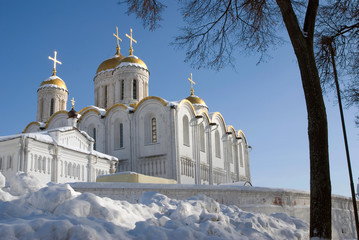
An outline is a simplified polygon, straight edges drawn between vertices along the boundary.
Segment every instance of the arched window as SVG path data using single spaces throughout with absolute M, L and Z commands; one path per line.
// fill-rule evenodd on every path
M 51 117 L 54 113 L 54 100 L 52 97 L 50 104 L 50 115 Z
M 205 152 L 205 137 L 204 126 L 202 123 L 200 126 L 199 133 L 200 137 L 199 135 L 200 141 L 200 150 L 204 152 Z
M 123 148 L 123 125 L 121 122 L 120 127 L 120 148 Z
M 108 102 L 108 88 L 106 85 L 104 88 L 104 108 L 107 108 Z
M 184 116 L 183 119 L 183 144 L 189 146 L 190 146 L 189 135 L 189 121 L 187 116 Z
M 157 143 L 157 129 L 156 122 L 156 118 L 153 117 L 151 120 L 151 137 L 152 143 Z
M 216 130 L 215 135 L 215 153 L 216 157 L 220 158 L 221 157 L 220 144 L 220 139 L 218 130 Z
M 133 99 L 137 99 L 137 82 L 135 78 L 133 81 Z
M 96 129 L 94 126 L 92 133 L 93 135 L 92 136 L 94 140 L 94 150 L 96 150 Z
M 114 140 L 114 148 L 116 149 L 123 148 L 123 123 L 116 123 L 115 125 L 115 129 L 114 133 L 115 131 Z
M 124 98 L 124 80 L 121 80 L 121 100 L 125 99 Z

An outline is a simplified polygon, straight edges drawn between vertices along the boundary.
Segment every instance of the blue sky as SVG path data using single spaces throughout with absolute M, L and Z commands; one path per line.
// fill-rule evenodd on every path
M 254 186 L 309 190 L 309 150 L 307 132 L 307 115 L 302 86 L 296 59 L 285 32 L 286 43 L 270 51 L 271 58 L 256 66 L 258 56 L 246 56 L 236 52 L 235 70 L 229 66 L 218 72 L 213 70 L 191 68 L 189 64 L 184 62 L 185 56 L 184 50 L 172 48 L 169 44 L 179 32 L 182 22 L 176 6 L 169 6 L 165 11 L 161 28 L 153 32 L 143 28 L 142 22 L 134 17 L 125 15 L 126 6 L 117 4 L 118 0 L 100 1 L 93 0 L 79 1 L 71 1 L 39 0 L 35 1 L 13 0 L 0 2 L 0 68 L 1 72 L 0 105 L 2 112 L 0 119 L 0 136 L 19 133 L 31 122 L 36 120 L 37 90 L 43 80 L 52 75 L 52 62 L 47 58 L 52 55 L 55 49 L 58 53 L 58 58 L 63 64 L 57 67 L 57 75 L 65 81 L 69 91 L 69 99 L 75 98 L 77 111 L 94 103 L 93 78 L 100 63 L 115 54 L 116 40 L 112 35 L 118 25 L 120 37 L 124 40 L 120 43 L 122 55 L 128 55 L 129 41 L 125 36 L 132 28 L 134 37 L 138 43 L 134 45 L 134 53 L 146 63 L 150 71 L 150 95 L 158 96 L 171 101 L 183 99 L 190 95 L 190 84 L 187 79 L 192 71 L 195 84 L 195 94 L 201 97 L 209 107 L 210 112 L 220 111 L 227 124 L 243 130 L 253 150 L 250 154 L 252 181 Z M 328 120 L 332 193 L 350 196 L 349 180 L 338 107 L 333 96 L 330 94 L 325 96 Z M 355 127 L 353 119 L 357 109 L 345 109 L 345 115 L 355 184 L 359 175 L 359 129 Z

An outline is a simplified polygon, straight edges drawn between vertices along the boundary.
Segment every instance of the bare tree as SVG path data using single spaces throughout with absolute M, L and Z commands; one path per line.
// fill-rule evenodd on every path
M 175 44 L 187 48 L 186 53 L 188 58 L 195 67 L 209 67 L 219 69 L 229 63 L 233 63 L 232 52 L 240 50 L 245 52 L 252 51 L 260 53 L 260 58 L 264 57 L 267 49 L 271 46 L 277 44 L 280 40 L 276 35 L 277 30 L 284 23 L 298 61 L 306 103 L 308 118 L 308 129 L 310 156 L 310 189 L 311 193 L 310 208 L 310 237 L 318 237 L 324 239 L 331 239 L 331 189 L 329 165 L 327 120 L 320 79 L 315 59 L 313 43 L 317 12 L 319 5 L 319 0 L 298 1 L 292 0 L 278 0 L 274 1 L 266 0 L 180 0 L 182 14 L 187 24 L 182 30 L 182 34 L 176 38 Z M 147 20 L 159 4 L 160 0 L 124 0 L 133 9 L 145 14 L 137 15 L 152 27 L 157 27 Z
M 333 45 L 336 61 L 336 65 L 341 83 L 344 87 L 343 91 L 346 102 L 348 106 L 355 104 L 359 107 L 359 2 L 357 1 L 346 0 L 338 1 L 331 0 L 329 1 L 319 9 L 316 32 L 316 39 L 315 48 L 317 65 L 319 70 L 322 84 L 323 87 L 330 90 L 334 88 L 333 70 L 329 46 Z M 357 116 L 357 125 L 359 128 L 359 116 Z

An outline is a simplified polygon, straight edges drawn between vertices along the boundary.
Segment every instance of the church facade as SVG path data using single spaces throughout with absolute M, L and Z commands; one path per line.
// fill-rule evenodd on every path
M 118 33 L 113 35 L 117 38 L 117 47 L 116 54 L 99 65 L 94 80 L 94 105 L 86 107 L 77 113 L 74 109 L 74 104 L 71 111 L 66 111 L 68 92 L 65 82 L 56 75 L 56 56 L 53 60 L 54 64 L 53 76 L 43 82 L 38 90 L 38 100 L 37 121 L 29 124 L 22 134 L 37 134 L 71 127 L 73 133 L 88 135 L 90 140 L 87 151 L 91 153 L 101 153 L 103 160 L 107 159 L 107 171 L 86 170 L 90 165 L 85 166 L 84 172 L 89 173 L 88 178 L 78 179 L 82 181 L 93 181 L 96 176 L 102 173 L 131 171 L 147 175 L 171 179 L 184 184 L 217 184 L 244 181 L 251 182 L 248 149 L 250 148 L 242 131 L 236 131 L 233 126 L 227 125 L 219 112 L 210 112 L 208 107 L 202 99 L 194 94 L 192 86 L 190 97 L 176 101 L 168 101 L 156 96 L 149 96 L 149 70 L 146 64 L 139 58 L 133 54 L 132 42 L 134 42 L 131 29 L 131 36 L 127 35 L 131 39 L 130 56 L 125 57 L 120 53 Z M 58 169 L 66 169 L 60 173 L 65 175 L 69 173 L 68 167 L 58 165 Z M 93 157 L 85 156 L 87 163 Z M 0 149 L 5 141 L 0 141 Z M 188 79 L 193 83 L 192 76 Z

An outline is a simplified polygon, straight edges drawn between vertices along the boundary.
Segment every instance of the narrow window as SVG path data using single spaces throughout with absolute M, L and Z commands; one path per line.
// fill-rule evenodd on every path
M 120 140 L 119 138 L 120 142 L 120 148 L 123 148 L 123 123 L 120 123 Z
M 0 170 L 2 170 L 2 158 L 0 156 Z
M 157 143 L 157 131 L 156 122 L 156 118 L 152 118 L 151 122 L 152 126 L 152 143 Z
M 184 116 L 183 119 L 183 144 L 189 146 L 190 146 L 189 137 L 189 121 L 187 116 Z
M 137 86 L 137 82 L 135 78 L 133 81 L 133 99 L 137 99 L 137 90 L 136 92 L 137 88 L 136 90 Z
M 115 124 L 114 139 L 114 148 L 116 149 L 123 148 L 123 123 L 117 123 Z
M 93 132 L 94 146 L 94 150 L 96 150 L 96 128 L 93 128 Z
M 216 157 L 220 158 L 221 156 L 220 145 L 220 141 L 219 134 L 218 130 L 216 130 L 215 135 L 215 151 Z
M 124 80 L 122 80 L 121 83 L 121 100 L 125 99 L 124 98 Z
M 107 108 L 108 101 L 107 97 L 108 98 L 107 86 L 105 86 L 104 89 L 104 108 Z
M 50 115 L 51 117 L 54 113 L 54 99 L 51 99 L 50 108 Z
M 199 130 L 200 137 L 199 135 L 200 139 L 200 150 L 203 152 L 205 152 L 205 139 L 204 126 L 202 123 L 200 126 L 200 132 Z

